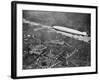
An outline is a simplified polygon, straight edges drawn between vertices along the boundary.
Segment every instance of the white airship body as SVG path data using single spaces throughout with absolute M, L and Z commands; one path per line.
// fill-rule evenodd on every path
M 83 32 L 73 29 L 61 26 L 53 26 L 54 29 L 61 30 L 62 31 L 71 33 L 76 34 L 82 35 L 86 36 L 88 34 L 85 32 Z

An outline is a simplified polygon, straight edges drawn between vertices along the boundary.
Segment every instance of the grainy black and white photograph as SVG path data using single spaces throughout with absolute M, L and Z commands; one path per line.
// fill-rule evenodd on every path
M 64 12 L 48 11 L 30 10 L 23 10 L 22 13 L 22 24 L 23 30 L 22 28 L 23 38 L 23 57 L 22 55 L 23 63 L 23 70 L 32 69 L 40 69 L 57 68 L 61 68 L 80 67 L 86 67 L 91 66 L 91 14 L 87 13 Z

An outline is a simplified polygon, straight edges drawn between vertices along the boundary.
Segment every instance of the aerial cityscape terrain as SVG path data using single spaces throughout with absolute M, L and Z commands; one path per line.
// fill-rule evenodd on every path
M 63 12 L 59 12 L 45 11 L 23 10 L 23 25 L 22 23 L 23 29 L 23 69 L 40 69 L 55 68 L 59 68 L 76 67 L 80 67 L 91 66 L 91 36 L 90 25 L 90 14 L 82 13 L 77 13 Z

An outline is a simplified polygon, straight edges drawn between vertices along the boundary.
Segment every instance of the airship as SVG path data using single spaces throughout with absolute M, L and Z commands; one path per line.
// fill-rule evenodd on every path
M 87 35 L 87 32 L 83 32 L 73 29 L 61 26 L 53 26 L 53 29 L 58 30 L 69 33 L 77 34 L 85 36 Z

